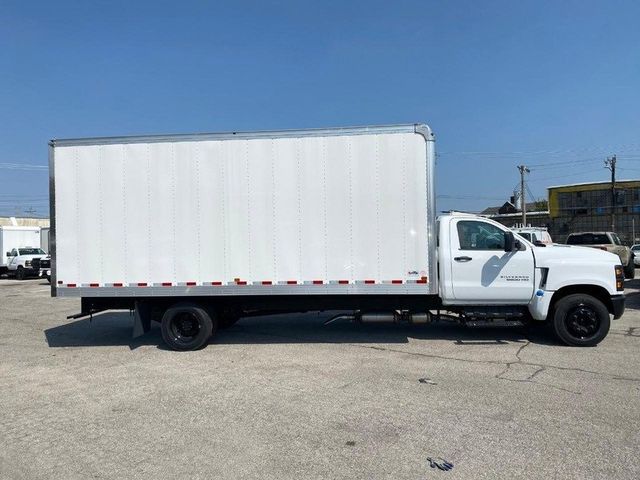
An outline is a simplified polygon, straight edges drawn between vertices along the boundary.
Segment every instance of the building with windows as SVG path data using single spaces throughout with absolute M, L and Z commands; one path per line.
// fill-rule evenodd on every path
M 527 204 L 527 224 L 533 226 L 546 227 L 556 243 L 564 243 L 569 233 L 584 232 L 612 231 L 612 219 L 611 182 L 604 181 L 548 187 L 548 211 L 532 211 L 536 204 Z M 618 234 L 623 243 L 628 245 L 640 243 L 640 180 L 619 180 L 615 186 L 615 203 L 612 210 L 615 215 L 613 231 Z M 480 213 L 511 227 L 521 225 L 521 212 L 511 202 L 507 202 L 500 207 L 489 207 Z
M 612 231 L 612 210 L 615 216 L 613 229 L 625 244 L 631 244 L 636 242 L 640 236 L 640 180 L 622 180 L 615 183 L 615 202 L 612 206 L 611 183 L 607 181 L 575 184 L 549 187 L 548 192 L 550 231 L 555 241 L 563 242 L 569 233 L 585 231 Z

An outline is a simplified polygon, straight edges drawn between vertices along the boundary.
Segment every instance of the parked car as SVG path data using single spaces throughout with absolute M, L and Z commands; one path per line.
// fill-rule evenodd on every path
M 515 227 L 511 229 L 516 233 L 532 243 L 537 246 L 550 245 L 553 243 L 552 239 L 546 228 L 542 227 Z
M 631 251 L 633 252 L 634 256 L 634 262 L 635 266 L 640 266 L 640 244 L 636 244 L 631 247 Z
M 578 233 L 573 233 L 568 236 L 566 243 L 569 245 L 575 245 L 596 248 L 617 254 L 624 268 L 625 278 L 630 279 L 635 278 L 635 265 L 634 254 L 631 248 L 623 245 L 617 234 L 613 232 L 582 232 Z
M 22 280 L 29 276 L 37 276 L 39 273 L 39 269 L 35 269 L 32 264 L 33 260 L 46 256 L 46 254 L 41 248 L 29 247 L 21 247 L 19 248 L 14 248 L 9 252 L 7 252 L 8 260 L 7 267 L 9 275 L 14 275 L 18 280 Z

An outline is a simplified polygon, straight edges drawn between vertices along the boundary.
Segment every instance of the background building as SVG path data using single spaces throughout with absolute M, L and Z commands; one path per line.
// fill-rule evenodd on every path
M 595 182 L 549 187 L 548 192 L 549 213 L 551 222 L 552 237 L 557 241 L 564 241 L 569 233 L 581 231 L 612 231 L 612 207 L 615 217 L 613 230 L 618 234 L 622 241 L 628 244 L 635 243 L 640 234 L 640 180 L 624 180 L 615 182 L 615 203 L 612 205 L 611 182 Z
M 527 203 L 527 225 L 547 227 L 554 241 L 560 243 L 564 243 L 569 233 L 584 231 L 612 231 L 612 206 L 611 183 L 607 181 L 548 187 L 548 210 L 536 211 L 541 202 Z M 613 207 L 615 231 L 624 243 L 629 245 L 640 242 L 640 180 L 616 180 L 615 195 L 615 203 Z M 521 212 L 511 202 L 507 202 L 500 207 L 489 207 L 480 213 L 510 227 L 519 226 L 522 222 Z

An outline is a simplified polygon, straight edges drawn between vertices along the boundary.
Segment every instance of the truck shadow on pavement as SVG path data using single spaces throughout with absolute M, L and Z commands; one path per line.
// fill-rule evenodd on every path
M 330 315 L 310 313 L 244 318 L 232 327 L 218 331 L 210 343 L 226 345 L 253 344 L 333 343 L 348 344 L 407 344 L 411 339 L 424 340 L 446 340 L 460 346 L 471 345 L 505 345 L 527 341 L 548 345 L 559 345 L 545 329 L 539 326 L 508 328 L 469 328 L 452 323 L 445 322 L 428 325 L 361 324 L 344 321 L 338 321 L 325 325 L 324 323 Z M 133 317 L 123 312 L 111 312 L 96 316 L 92 320 L 82 319 L 48 329 L 44 333 L 49 347 L 127 346 L 131 349 L 149 345 L 165 349 L 158 323 L 153 322 L 151 331 L 140 337 L 132 338 Z

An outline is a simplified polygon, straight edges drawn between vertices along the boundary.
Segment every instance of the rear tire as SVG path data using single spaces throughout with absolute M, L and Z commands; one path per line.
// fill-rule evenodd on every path
M 635 277 L 635 265 L 633 257 L 632 256 L 629 260 L 628 264 L 624 268 L 624 273 L 625 279 L 634 279 Z
M 555 305 L 551 320 L 552 326 L 555 334 L 563 343 L 573 346 L 595 346 L 607 336 L 610 326 L 610 315 L 606 306 L 598 299 L 586 294 L 573 294 L 560 299 Z
M 161 330 L 163 339 L 169 348 L 180 351 L 196 350 L 205 346 L 217 329 L 217 319 L 215 315 L 211 315 L 203 308 L 192 303 L 183 302 L 172 306 L 164 313 L 161 323 Z

